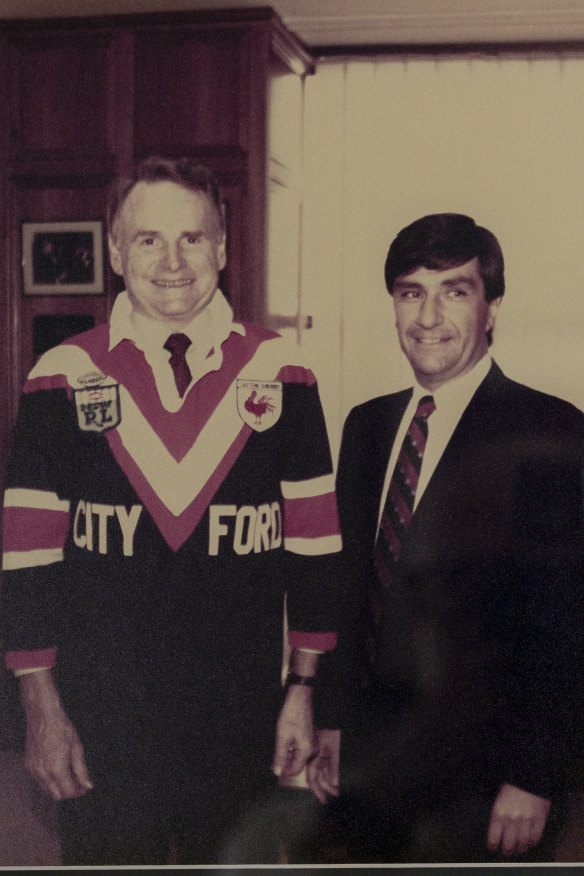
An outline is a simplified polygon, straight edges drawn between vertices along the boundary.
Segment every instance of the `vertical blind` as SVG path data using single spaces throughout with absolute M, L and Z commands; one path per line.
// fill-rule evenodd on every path
M 391 301 L 384 288 L 383 267 L 389 243 L 402 227 L 428 212 L 464 212 L 496 233 L 505 254 L 507 290 L 495 332 L 493 355 L 509 376 L 584 406 L 584 56 L 445 56 L 432 56 L 331 60 L 320 63 L 316 75 L 307 80 L 305 122 L 305 189 L 302 292 L 305 310 L 314 314 L 314 330 L 307 342 L 315 358 L 335 447 L 341 423 L 351 406 L 370 397 L 408 385 L 411 376 L 396 343 Z

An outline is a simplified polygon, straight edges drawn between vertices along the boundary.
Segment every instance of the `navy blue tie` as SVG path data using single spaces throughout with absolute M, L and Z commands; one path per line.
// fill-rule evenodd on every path
M 165 349 L 172 353 L 169 361 L 174 373 L 175 383 L 179 394 L 182 399 L 191 381 L 192 377 L 186 358 L 186 351 L 191 344 L 191 340 L 183 333 L 174 333 L 169 336 L 164 346 Z

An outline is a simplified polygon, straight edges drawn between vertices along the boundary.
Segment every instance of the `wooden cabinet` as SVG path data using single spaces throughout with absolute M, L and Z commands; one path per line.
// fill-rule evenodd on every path
M 269 7 L 249 9 L 43 20 L 0 21 L 0 182 L 0 230 L 3 257 L 0 267 L 1 346 L 0 365 L 5 401 L 0 438 L 3 457 L 23 380 L 34 363 L 33 333 L 39 318 L 88 316 L 98 323 L 106 320 L 121 283 L 106 266 L 103 294 L 63 294 L 23 295 L 21 232 L 23 222 L 104 220 L 108 182 L 135 159 L 150 154 L 193 156 L 210 167 L 219 178 L 228 224 L 228 265 L 221 280 L 238 317 L 267 322 L 268 205 L 270 101 L 274 107 L 272 83 L 288 76 L 300 86 L 305 75 L 313 70 L 309 54 Z

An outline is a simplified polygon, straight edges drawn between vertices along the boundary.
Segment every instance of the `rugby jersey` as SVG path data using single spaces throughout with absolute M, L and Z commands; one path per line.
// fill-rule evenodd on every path
M 127 638 L 139 647 L 138 631 L 152 630 L 156 649 L 164 647 L 155 630 L 185 624 L 221 660 L 233 654 L 233 639 L 258 655 L 281 639 L 281 604 L 286 591 L 291 646 L 326 651 L 335 646 L 334 615 L 336 580 L 331 559 L 341 548 L 328 439 L 314 375 L 301 361 L 301 351 L 273 332 L 252 324 L 229 323 L 205 357 L 211 361 L 192 382 L 179 407 L 162 403 L 150 355 L 117 328 L 116 314 L 129 307 L 126 294 L 120 294 L 109 325 L 102 325 L 68 340 L 43 355 L 30 374 L 23 390 L 6 483 L 3 524 L 3 626 L 8 668 L 19 669 L 54 665 L 63 646 L 71 667 L 104 654 L 122 611 Z M 185 633 L 180 648 L 190 648 Z

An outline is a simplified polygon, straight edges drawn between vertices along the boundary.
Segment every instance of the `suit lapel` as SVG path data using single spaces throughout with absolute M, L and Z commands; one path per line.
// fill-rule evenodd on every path
M 353 531 L 360 550 L 372 551 L 376 540 L 379 511 L 388 464 L 395 437 L 405 410 L 411 397 L 412 389 L 393 395 L 375 399 L 356 410 L 357 422 L 352 438 L 352 446 L 347 448 L 345 467 L 354 485 L 346 491 L 350 499 L 351 518 L 346 520 L 345 531 Z M 355 518 L 354 508 L 358 508 L 358 513 Z
M 475 392 L 463 413 L 436 467 L 413 516 L 403 547 L 402 555 L 407 561 L 409 544 L 415 544 L 418 553 L 421 539 L 429 538 L 429 532 L 437 526 L 446 534 L 449 520 L 455 519 L 461 493 L 483 488 L 485 493 L 489 491 L 490 483 L 481 483 L 478 474 L 482 448 L 493 446 L 503 427 L 497 408 L 501 407 L 507 380 L 495 362 Z

